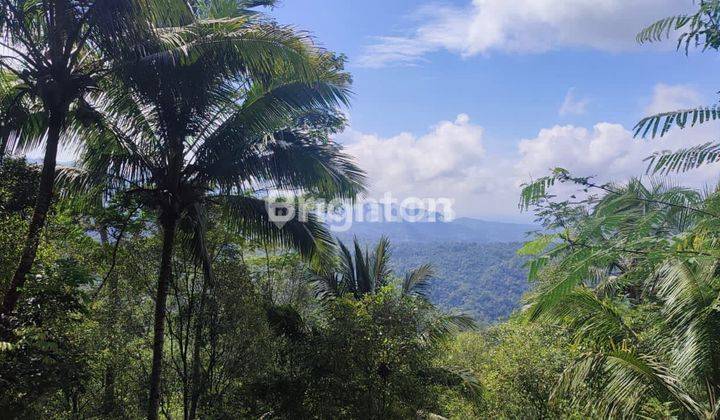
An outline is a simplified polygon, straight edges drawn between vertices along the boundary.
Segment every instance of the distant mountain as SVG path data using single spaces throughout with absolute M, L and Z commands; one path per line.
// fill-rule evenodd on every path
M 486 221 L 468 218 L 459 218 L 449 222 L 440 221 L 436 222 L 355 222 L 347 232 L 335 232 L 336 237 L 345 242 L 351 241 L 355 235 L 363 242 L 375 242 L 383 235 L 388 236 L 392 243 L 405 242 L 419 242 L 423 243 L 452 242 L 489 243 L 500 242 L 518 242 L 526 240 L 526 233 L 538 229 L 534 226 L 530 225 Z
M 445 222 L 441 214 L 415 209 L 400 209 L 394 206 L 386 212 L 384 207 L 363 207 L 354 211 L 361 213 L 360 222 L 355 221 L 347 232 L 333 232 L 342 242 L 349 243 L 356 237 L 363 243 L 371 245 L 385 235 L 391 240 L 392 252 L 391 263 L 397 275 L 402 277 L 408 271 L 427 263 L 432 264 L 436 274 L 429 288 L 429 298 L 438 306 L 447 310 L 456 310 L 472 316 L 480 323 L 489 324 L 503 319 L 519 308 L 522 295 L 531 288 L 527 281 L 527 271 L 524 266 L 525 258 L 517 256 L 516 252 L 527 237 L 527 233 L 538 229 L 534 225 L 494 222 L 465 218 Z M 400 213 L 410 215 L 415 222 L 401 221 Z

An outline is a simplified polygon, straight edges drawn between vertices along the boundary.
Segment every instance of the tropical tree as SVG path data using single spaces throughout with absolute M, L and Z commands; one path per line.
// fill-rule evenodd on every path
M 531 279 L 538 283 L 528 302 L 525 314 L 529 320 L 543 320 L 568 326 L 580 354 L 565 371 L 555 394 L 557 398 L 568 395 L 588 412 L 603 416 L 626 415 L 662 416 L 677 415 L 694 418 L 716 418 L 720 409 L 716 396 L 718 392 L 717 327 L 717 297 L 720 293 L 717 274 L 718 190 L 705 197 L 695 191 L 664 184 L 656 184 L 650 188 L 635 180 L 624 186 L 592 184 L 587 178 L 574 178 L 565 171 L 556 170 L 555 174 L 525 187 L 522 205 L 538 205 L 550 232 L 525 245 L 522 252 L 536 256 L 530 268 Z M 599 189 L 605 194 L 558 206 L 549 206 L 553 198 L 544 188 L 558 180 L 579 183 L 584 190 Z M 547 217 L 558 208 L 561 217 Z M 578 211 L 564 211 L 572 206 Z
M 565 401 L 555 401 L 550 398 L 564 368 L 574 356 L 566 332 L 554 325 L 528 324 L 519 316 L 515 315 L 507 321 L 482 330 L 458 334 L 449 341 L 442 356 L 443 363 L 462 366 L 475 372 L 482 384 L 482 393 L 475 398 L 468 398 L 449 389 L 442 399 L 445 409 L 442 413 L 449 418 L 529 418 L 538 419 L 561 418 L 583 418 L 581 413 L 575 413 Z
M 113 84 L 92 102 L 94 123 L 85 132 L 87 146 L 82 156 L 83 170 L 64 172 L 70 188 L 93 190 L 100 186 L 133 195 L 149 209 L 156 211 L 163 238 L 156 300 L 150 397 L 148 418 L 156 418 L 159 404 L 167 293 L 172 277 L 172 256 L 178 230 L 181 226 L 209 277 L 211 273 L 204 242 L 207 207 L 218 205 L 223 210 L 223 220 L 245 233 L 295 247 L 306 257 L 317 253 L 318 247 L 329 247 L 330 237 L 312 214 L 304 222 L 297 218 L 278 228 L 271 220 L 264 201 L 256 196 L 257 191 L 306 191 L 337 197 L 352 198 L 362 191 L 363 174 L 328 137 L 345 124 L 336 107 L 347 102 L 349 77 L 342 69 L 343 60 L 312 45 L 308 38 L 249 13 L 221 19 L 200 20 L 189 6 L 185 14 L 157 29 L 158 37 L 145 43 L 147 57 L 153 57 L 117 73 Z
M 364 295 L 376 293 L 383 287 L 391 284 L 394 279 L 390 261 L 391 256 L 390 243 L 387 237 L 382 237 L 370 253 L 368 246 L 364 247 L 356 238 L 353 243 L 354 253 L 341 241 L 334 265 L 321 271 L 319 283 L 321 295 L 340 296 L 351 292 L 357 299 Z M 431 265 L 426 264 L 407 273 L 399 287 L 403 295 L 409 295 L 413 294 L 424 297 L 429 282 L 434 274 Z
M 355 299 L 361 299 L 365 296 L 377 294 L 385 288 L 397 289 L 402 297 L 411 300 L 421 315 L 423 322 L 418 336 L 425 342 L 434 344 L 448 337 L 453 331 L 474 329 L 475 321 L 467 315 L 441 311 L 432 304 L 427 295 L 428 288 L 434 273 L 431 264 L 425 264 L 408 272 L 401 278 L 396 277 L 390 264 L 391 254 L 390 242 L 386 237 L 382 237 L 371 252 L 356 239 L 354 241 L 354 254 L 343 243 L 339 243 L 337 254 L 333 264 L 327 266 L 318 272 L 318 295 L 322 300 L 338 298 L 349 294 Z
M 321 276 L 319 285 L 321 294 L 333 296 L 341 296 L 347 293 L 351 293 L 358 298 L 366 294 L 372 294 L 389 283 L 391 272 L 389 265 L 390 259 L 389 240 L 383 236 L 370 254 L 368 247 L 363 248 L 358 240 L 354 239 L 354 255 L 344 243 L 340 242 L 336 263 L 333 267 L 324 270 Z
M 151 8 L 140 7 L 141 3 L 133 0 L 64 0 L 49 2 L 41 2 L 18 0 L 3 0 L 0 4 L 0 25 L 2 54 L 0 58 L 1 76 L 0 101 L 3 105 L 0 121 L 0 144 L 3 155 L 12 138 L 14 147 L 23 150 L 33 149 L 44 143 L 45 149 L 37 199 L 20 260 L 3 298 L 1 315 L 8 316 L 15 307 L 22 287 L 34 261 L 41 231 L 50 206 L 54 188 L 58 147 L 62 141 L 79 141 L 72 128 L 82 117 L 86 108 L 85 98 L 117 64 L 137 57 L 138 48 L 144 40 Z

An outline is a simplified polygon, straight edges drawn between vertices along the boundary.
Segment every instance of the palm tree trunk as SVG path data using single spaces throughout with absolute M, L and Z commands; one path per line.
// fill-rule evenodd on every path
M 5 318 L 14 311 L 20 296 L 20 289 L 24 284 L 34 262 L 41 235 L 52 200 L 55 177 L 57 152 L 64 119 L 64 113 L 50 113 L 48 124 L 48 133 L 37 199 L 19 265 L 4 296 L 0 317 Z M 9 330 L 2 333 L 9 334 Z
M 167 296 L 168 289 L 172 279 L 172 259 L 177 220 L 174 216 L 167 215 L 162 217 L 160 222 L 163 232 L 163 240 L 161 260 L 155 306 L 155 313 L 152 368 L 150 380 L 149 402 L 148 409 L 148 420 L 157 420 L 160 401 L 160 387 L 164 341 L 165 323 Z

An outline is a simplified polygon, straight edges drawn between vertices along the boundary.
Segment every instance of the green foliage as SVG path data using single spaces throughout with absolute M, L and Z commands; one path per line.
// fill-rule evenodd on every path
M 649 162 L 647 172 L 653 174 L 662 174 L 666 175 L 674 172 L 677 173 L 685 172 L 707 164 L 717 162 L 720 157 L 720 144 L 716 143 L 707 143 L 673 151 L 668 151 L 656 152 L 645 160 Z
M 39 172 L 36 167 L 32 166 L 23 158 L 5 158 L 0 167 L 0 214 L 6 217 L 14 215 L 19 215 L 22 217 L 28 217 L 37 196 L 37 192 L 39 177 Z
M 21 315 L 13 320 L 16 335 L 11 346 L 0 353 L 0 381 L 4 390 L 0 394 L 0 406 L 6 416 L 26 418 L 64 415 L 71 416 L 91 372 L 88 358 L 83 322 L 88 314 L 82 287 L 92 281 L 88 274 L 76 266 L 74 261 L 60 260 L 26 284 L 24 292 L 32 298 L 21 303 L 18 311 Z
M 426 321 L 414 308 L 416 304 L 412 299 L 387 287 L 373 294 L 368 294 L 359 299 L 348 296 L 328 301 L 326 309 L 327 322 L 323 327 L 312 329 L 291 351 L 290 361 L 302 376 L 293 378 L 295 386 L 302 386 L 302 392 L 297 391 L 283 397 L 302 397 L 302 404 L 285 400 L 279 406 L 291 408 L 286 414 L 325 418 L 406 418 L 415 416 L 419 409 L 436 411 L 438 386 L 446 381 L 443 371 L 435 368 L 432 362 L 439 348 L 420 340 L 417 332 Z M 290 385 L 275 384 L 274 388 L 279 391 L 286 390 Z M 456 378 L 455 385 L 462 381 Z
M 364 174 L 330 137 L 347 125 L 341 108 L 347 105 L 351 78 L 344 68 L 344 57 L 319 49 L 306 35 L 262 17 L 257 8 L 275 6 L 272 0 L 51 2 L 63 6 L 47 11 L 48 3 L 7 1 L 0 8 L 0 27 L 26 72 L 7 64 L 0 77 L 1 147 L 28 149 L 37 145 L 54 111 L 64 111 L 61 127 L 67 143 L 84 143 L 81 166 L 60 170 L 61 192 L 43 228 L 36 259 L 16 311 L 1 320 L 9 335 L 0 341 L 0 414 L 10 418 L 143 418 L 156 400 L 145 391 L 151 383 L 161 388 L 160 412 L 165 418 L 322 418 L 397 419 L 448 416 L 455 418 L 717 418 L 720 412 L 720 342 L 719 189 L 704 194 L 666 182 L 633 180 L 623 184 L 599 184 L 561 168 L 523 187 L 519 208 L 534 211 L 543 230 L 525 244 L 397 243 L 392 251 L 385 237 L 371 248 L 357 242 L 336 247 L 327 231 L 314 216 L 278 227 L 268 217 L 265 192 L 352 199 L 363 191 Z M 0 166 L 0 291 L 8 289 L 30 214 L 38 194 L 38 172 L 24 161 L 4 157 Z M 720 49 L 720 0 L 699 0 L 697 14 L 660 20 L 637 36 L 639 42 L 654 42 L 680 31 L 678 48 Z M 653 137 L 720 118 L 716 106 L 660 114 L 641 120 L 635 135 Z M 650 157 L 650 173 L 682 172 L 718 160 L 718 145 L 711 143 Z M 519 279 L 527 275 L 533 285 L 522 309 L 503 323 L 475 332 L 472 319 L 445 310 L 458 308 L 489 324 L 508 317 L 530 286 Z M 66 71 L 42 73 L 57 56 L 57 45 L 67 45 Z M 102 58 L 132 57 L 128 65 L 105 68 Z M 559 185 L 578 188 L 567 200 L 553 194 Z M 167 294 L 156 294 L 155 284 L 162 265 Z
M 517 251 L 518 255 L 523 255 L 528 256 L 537 255 L 543 253 L 557 238 L 558 240 L 558 235 L 554 234 L 545 234 L 539 235 L 536 239 L 527 242 Z
M 698 0 L 696 12 L 690 15 L 681 15 L 664 18 L 643 29 L 637 36 L 637 42 L 641 43 L 656 42 L 666 39 L 678 32 L 683 31 L 679 34 L 677 44 L 678 50 L 684 47 L 686 53 L 691 47 L 700 47 L 704 49 L 720 49 L 720 31 L 718 27 L 718 19 L 720 15 L 720 2 L 716 0 Z
M 660 183 L 649 186 L 633 179 L 625 186 L 581 184 L 581 188 L 600 189 L 604 195 L 571 203 L 565 202 L 565 207 L 583 207 L 582 216 L 572 220 L 554 242 L 535 258 L 543 263 L 535 278 L 537 286 L 530 296 L 524 314 L 530 320 L 541 320 L 567 327 L 578 352 L 563 374 L 552 398 L 567 399 L 583 411 L 601 416 L 640 415 L 652 417 L 661 413 L 698 418 L 714 418 L 717 408 L 714 396 L 718 390 L 716 350 L 718 313 L 713 309 L 720 290 L 716 269 L 717 217 L 715 211 L 720 195 L 716 189 L 705 196 L 691 190 Z M 547 197 L 538 205 L 545 206 L 553 199 Z
M 269 247 L 268 259 L 261 252 L 265 244 L 247 240 L 223 224 L 210 224 L 206 239 L 213 264 L 213 276 L 209 283 L 191 248 L 180 248 L 173 260 L 174 279 L 170 291 L 166 332 L 164 392 L 160 412 L 172 417 L 192 416 L 196 418 L 256 418 L 271 412 L 273 418 L 305 417 L 404 418 L 415 416 L 417 412 L 441 412 L 441 394 L 452 388 L 461 395 L 476 396 L 479 380 L 464 366 L 447 366 L 439 362 L 443 343 L 450 339 L 461 319 L 440 313 L 416 292 L 430 271 L 423 266 L 404 283 L 380 263 L 373 268 L 387 285 L 355 298 L 352 294 L 322 301 L 314 297 L 309 266 L 297 255 Z M 44 276 L 28 282 L 18 312 L 16 335 L 0 352 L 3 384 L 11 383 L 0 396 L 0 410 L 13 416 L 143 418 L 147 401 L 148 366 L 152 356 L 149 326 L 153 318 L 153 286 L 162 242 L 152 217 L 134 212 L 135 203 L 121 203 L 93 211 L 62 204 L 50 219 L 38 262 Z M 132 226 L 122 229 L 131 213 Z M 106 239 L 96 233 L 107 228 Z
M 521 199 L 519 205 L 520 210 L 527 210 L 539 200 L 547 195 L 547 191 L 559 181 L 563 181 L 567 179 L 568 171 L 562 168 L 555 168 L 550 176 L 544 177 L 527 184 L 522 185 Z
M 480 381 L 482 389 L 481 395 L 469 399 L 455 391 L 445 393 L 442 399 L 444 408 L 443 413 L 452 418 L 569 418 L 574 412 L 566 401 L 549 399 L 563 370 L 570 361 L 572 354 L 562 330 L 547 325 L 524 325 L 515 319 L 503 324 L 481 332 L 462 333 L 449 343 L 441 359 L 446 363 L 471 369 Z
M 715 105 L 707 107 L 700 107 L 695 109 L 681 110 L 661 113 L 644 118 L 639 121 L 634 128 L 634 133 L 635 137 L 649 138 L 661 137 L 668 133 L 675 126 L 681 129 L 715 121 L 720 119 L 720 106 Z

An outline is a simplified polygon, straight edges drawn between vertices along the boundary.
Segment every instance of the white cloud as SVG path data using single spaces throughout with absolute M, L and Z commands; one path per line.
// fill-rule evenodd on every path
M 586 98 L 577 98 L 575 94 L 575 89 L 571 88 L 567 92 L 563 102 L 558 112 L 560 116 L 573 115 L 581 115 L 585 113 L 589 100 Z
M 508 183 L 497 176 L 495 169 L 485 165 L 488 161 L 484 144 L 484 129 L 472 123 L 467 115 L 461 114 L 453 121 L 443 121 L 430 128 L 428 133 L 421 136 L 403 133 L 388 138 L 352 131 L 346 132 L 341 140 L 345 143 L 345 150 L 356 157 L 359 165 L 368 173 L 370 185 L 369 197 L 379 199 L 389 191 L 395 199 L 402 200 L 409 197 L 426 198 L 450 198 L 455 200 L 454 211 L 460 215 L 477 214 L 479 210 L 485 215 L 503 215 L 507 208 L 492 209 L 494 202 L 507 203 L 510 197 L 499 198 L 496 194 L 502 194 Z M 492 166 L 500 163 L 495 161 Z
M 673 111 L 681 109 L 692 108 L 706 104 L 702 95 L 695 89 L 687 85 L 673 85 L 659 84 L 655 86 L 652 99 L 645 110 L 645 115 L 653 115 L 659 113 Z
M 716 123 L 683 130 L 673 130 L 663 139 L 647 140 L 634 139 L 631 130 L 619 124 L 600 122 L 589 128 L 566 125 L 541 129 L 535 137 L 519 140 L 515 157 L 501 157 L 487 154 L 482 127 L 472 122 L 467 115 L 461 114 L 453 121 L 442 121 L 422 136 L 403 133 L 388 138 L 352 131 L 345 134 L 342 140 L 346 146 L 346 151 L 355 156 L 360 166 L 368 172 L 370 183 L 370 197 L 379 198 L 387 191 L 400 200 L 408 197 L 429 198 L 450 198 L 455 200 L 454 210 L 458 215 L 494 219 L 520 219 L 517 206 L 521 183 L 547 175 L 552 168 L 563 167 L 580 176 L 597 176 L 600 182 L 626 180 L 631 177 L 644 175 L 646 168 L 644 159 L 656 151 L 676 149 L 706 142 L 715 138 L 719 127 Z M 682 104 L 684 100 L 702 99 L 700 94 L 687 87 L 657 85 L 650 106 Z M 719 164 L 702 168 L 679 177 L 680 182 L 699 187 L 706 183 L 716 183 Z
M 589 129 L 570 125 L 542 129 L 535 138 L 521 140 L 518 144 L 519 159 L 515 165 L 516 173 L 527 179 L 546 175 L 551 168 L 562 167 L 580 176 L 597 176 L 601 182 L 626 180 L 631 177 L 644 175 L 647 168 L 646 158 L 656 152 L 679 149 L 705 143 L 715 139 L 720 125 L 713 123 L 683 130 L 673 129 L 665 137 L 653 139 L 636 139 L 628 128 L 618 124 L 601 122 Z M 703 96 L 695 90 L 687 86 L 658 84 L 654 89 L 652 98 L 645 110 L 648 114 L 682 108 L 703 103 Z M 680 175 L 673 175 L 679 182 L 697 187 L 717 182 L 719 164 L 714 164 Z
M 415 14 L 417 25 L 403 36 L 382 36 L 377 38 L 375 43 L 367 47 L 357 63 L 366 67 L 381 67 L 394 64 L 406 65 L 418 62 L 428 53 L 441 50 L 447 50 L 465 57 L 492 51 L 504 51 L 526 53 L 538 53 L 562 47 L 579 47 L 610 51 L 620 51 L 638 47 L 634 38 L 638 31 L 655 20 L 687 10 L 693 4 L 688 0 L 474 0 L 464 7 L 429 5 L 420 8 Z
M 370 176 L 374 192 L 383 193 L 393 188 L 402 192 L 413 189 L 420 185 L 430 183 L 440 179 L 450 179 L 464 175 L 468 162 L 483 158 L 485 154 L 483 143 L 483 128 L 470 123 L 468 115 L 461 114 L 453 121 L 443 121 L 433 127 L 430 132 L 420 137 L 416 137 L 409 133 L 403 133 L 387 139 L 382 139 L 377 136 L 351 131 L 345 134 L 346 150 L 357 157 Z

